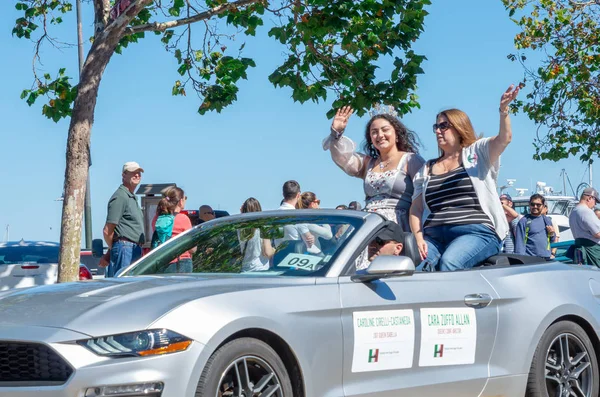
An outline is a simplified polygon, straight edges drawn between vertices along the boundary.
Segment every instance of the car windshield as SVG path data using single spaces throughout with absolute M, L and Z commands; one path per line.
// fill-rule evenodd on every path
M 243 217 L 233 220 L 227 218 L 222 221 L 198 226 L 152 251 L 134 266 L 123 273 L 124 276 L 150 275 L 176 273 L 191 273 L 297 276 L 315 276 L 324 275 L 341 247 L 362 223 L 362 218 L 335 216 L 263 216 L 253 218 Z
M 57 246 L 35 245 L 24 245 L 22 246 L 18 246 L 0 247 L 0 264 L 29 263 L 58 263 L 59 247 Z

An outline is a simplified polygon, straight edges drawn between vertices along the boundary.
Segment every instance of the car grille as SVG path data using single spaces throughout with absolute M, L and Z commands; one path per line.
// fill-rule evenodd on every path
M 53 350 L 45 345 L 34 343 L 12 342 L 4 342 L 0 341 L 0 386 L 58 385 L 66 382 L 72 374 L 73 370 L 66 361 Z

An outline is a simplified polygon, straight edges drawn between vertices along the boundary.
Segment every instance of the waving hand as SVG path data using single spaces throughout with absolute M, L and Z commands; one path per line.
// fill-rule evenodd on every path
M 345 106 L 339 109 L 338 109 L 332 123 L 332 128 L 336 131 L 340 133 L 344 131 L 348 123 L 349 118 L 350 118 L 354 111 L 350 106 Z

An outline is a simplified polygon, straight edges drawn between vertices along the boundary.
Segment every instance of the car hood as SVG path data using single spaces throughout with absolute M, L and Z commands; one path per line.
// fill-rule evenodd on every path
M 314 283 L 314 279 L 288 279 L 280 277 L 264 278 L 253 277 L 172 276 L 168 277 L 129 277 L 50 285 L 0 293 L 0 333 L 2 326 L 40 326 L 65 328 L 92 336 L 96 336 L 127 332 L 143 329 L 171 310 L 189 301 L 209 296 L 265 288 L 275 288 L 288 285 Z

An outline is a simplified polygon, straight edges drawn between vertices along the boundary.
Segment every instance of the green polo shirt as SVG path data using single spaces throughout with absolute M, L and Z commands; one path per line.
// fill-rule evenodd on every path
M 116 224 L 115 233 L 115 238 L 122 237 L 141 244 L 145 241 L 143 221 L 143 215 L 135 195 L 128 190 L 123 184 L 115 192 L 110 199 L 108 205 L 108 210 L 106 223 Z

